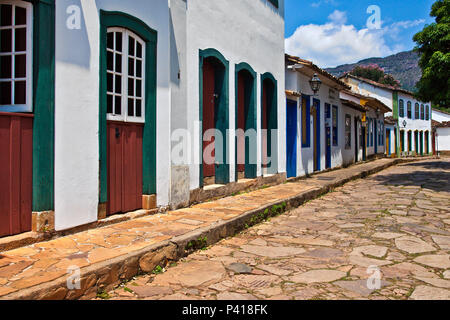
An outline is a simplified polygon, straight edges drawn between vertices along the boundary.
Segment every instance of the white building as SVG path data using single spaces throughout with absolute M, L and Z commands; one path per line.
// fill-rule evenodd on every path
M 2 70 L 0 76 L 0 120 L 8 135 L 0 135 L 0 145 L 10 152 L 0 153 L 0 164 L 7 168 L 0 173 L 0 181 L 15 181 L 12 176 L 20 174 L 23 178 L 21 183 L 1 185 L 0 210 L 5 213 L 0 220 L 0 236 L 17 234 L 39 228 L 31 222 L 32 213 L 50 223 L 48 229 L 63 230 L 91 223 L 114 214 L 159 207 L 189 205 L 193 191 L 201 192 L 207 183 L 225 184 L 236 181 L 240 177 L 256 178 L 266 174 L 284 175 L 285 168 L 285 142 L 284 134 L 273 134 L 273 140 L 263 138 L 262 128 L 276 129 L 285 127 L 284 90 L 284 0 L 188 0 L 96 0 L 44 0 L 29 1 L 2 0 L 0 4 L 2 37 Z M 202 130 L 216 128 L 224 137 L 223 148 L 219 148 L 219 134 L 216 133 L 215 157 L 211 166 L 205 169 L 201 155 L 205 145 L 202 140 Z M 243 120 L 245 129 L 252 129 L 257 133 L 251 150 L 240 139 L 236 147 L 234 130 Z M 246 162 L 238 168 L 235 160 L 239 152 L 247 160 L 251 151 L 256 159 L 253 163 Z M 11 157 L 24 159 L 19 167 L 8 162 Z M 272 159 L 267 168 L 261 164 L 268 152 Z M 206 176 L 205 170 L 213 169 L 213 174 Z M 17 140 L 7 139 L 11 133 Z M 6 201 L 12 197 L 18 201 Z
M 341 78 L 344 82 L 351 86 L 353 91 L 376 98 L 391 108 L 392 113 L 387 113 L 386 116 L 392 116 L 397 123 L 398 131 L 396 127 L 392 133 L 390 129 L 386 134 L 389 141 L 393 141 L 396 143 L 390 143 L 390 147 L 389 154 L 397 153 L 399 155 L 426 155 L 432 153 L 431 144 L 431 103 L 424 103 L 415 99 L 413 93 L 405 90 L 378 83 L 370 80 L 357 77 L 349 74 Z
M 433 108 L 432 110 L 433 130 L 433 152 L 434 154 L 438 153 L 442 154 L 443 153 L 450 153 L 450 114 L 444 111 Z
M 345 166 L 364 160 L 372 155 L 384 153 L 384 139 L 382 138 L 383 114 L 390 109 L 376 99 L 365 97 L 352 93 L 346 84 L 309 61 L 292 56 L 286 55 L 286 114 L 287 118 L 286 131 L 286 141 L 287 149 L 286 156 L 288 177 L 297 177 L 328 169 Z M 323 83 L 316 95 L 309 84 L 315 73 Z M 365 116 L 368 120 L 367 135 L 363 121 Z M 376 109 L 380 109 L 377 115 Z

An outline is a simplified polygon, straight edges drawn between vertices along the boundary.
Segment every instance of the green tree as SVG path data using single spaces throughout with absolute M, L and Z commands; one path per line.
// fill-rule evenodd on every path
M 419 63 L 422 70 L 422 78 L 417 84 L 417 97 L 423 101 L 432 101 L 433 104 L 442 108 L 450 108 L 450 80 L 449 76 L 450 70 L 450 0 L 438 0 L 432 6 L 430 16 L 435 18 L 435 22 L 425 26 L 423 30 L 415 35 L 413 39 L 417 44 L 415 49 L 421 56 Z
M 383 84 L 389 85 L 395 87 L 400 87 L 401 85 L 399 81 L 395 79 L 392 75 L 385 73 L 384 69 L 380 67 L 376 64 L 370 64 L 368 65 L 357 66 L 349 73 L 355 76 L 367 79 Z

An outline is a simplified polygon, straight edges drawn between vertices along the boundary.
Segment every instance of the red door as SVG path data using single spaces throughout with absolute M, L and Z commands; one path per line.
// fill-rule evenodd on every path
M 127 212 L 142 208 L 142 188 L 143 166 L 142 161 L 143 157 L 142 153 L 143 129 L 143 124 L 112 122 L 108 122 L 107 127 L 108 163 L 108 206 L 107 211 L 108 215 Z
M 264 81 L 263 85 L 262 104 L 262 167 L 267 169 L 268 165 L 268 145 L 267 141 L 268 133 L 267 131 L 268 127 L 267 106 L 268 108 L 267 97 L 267 85 Z
M 32 133 L 33 121 L 32 117 L 20 115 L 0 114 L 0 237 L 5 236 L 19 234 L 24 232 L 31 231 L 32 191 Z
M 213 64 L 209 61 L 205 59 L 203 66 L 203 136 L 205 136 L 205 132 L 210 129 L 214 129 L 215 127 L 215 69 Z M 207 152 L 205 156 L 212 156 L 212 159 L 206 159 L 203 156 L 203 177 L 211 177 L 215 176 L 215 166 L 214 161 L 215 151 L 214 147 L 215 139 L 213 135 L 209 141 L 203 141 L 203 151 L 208 148 L 208 150 L 214 150 L 211 152 Z
M 237 128 L 242 130 L 237 137 L 237 149 L 238 157 L 237 155 L 238 160 L 237 167 L 238 172 L 245 172 L 245 135 L 242 133 L 245 133 L 245 77 L 242 72 L 238 74 L 238 112 L 237 116 L 238 120 L 237 124 Z

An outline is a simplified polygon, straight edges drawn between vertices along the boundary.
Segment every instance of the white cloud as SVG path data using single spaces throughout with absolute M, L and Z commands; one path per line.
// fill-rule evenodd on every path
M 333 13 L 328 16 L 328 19 L 333 23 L 337 25 L 342 25 L 346 23 L 347 21 L 347 13 L 342 11 L 336 10 Z
M 336 10 L 328 17 L 329 21 L 322 25 L 309 24 L 298 27 L 292 36 L 286 39 L 286 49 L 287 53 L 306 59 L 311 60 L 316 64 L 322 67 L 332 67 L 349 63 L 354 63 L 363 59 L 373 57 L 382 57 L 390 55 L 406 49 L 401 44 L 397 44 L 390 47 L 386 42 L 387 35 L 392 38 L 396 37 L 402 30 L 416 26 L 424 22 L 423 20 L 407 21 L 397 22 L 378 30 L 370 30 L 366 28 L 358 29 L 353 25 L 347 25 L 347 16 L 345 12 Z

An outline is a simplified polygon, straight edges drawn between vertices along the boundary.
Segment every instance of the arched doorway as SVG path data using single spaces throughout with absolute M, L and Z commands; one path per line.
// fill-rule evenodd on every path
M 236 65 L 236 116 L 236 181 L 242 178 L 256 178 L 257 173 L 256 168 L 257 159 L 256 155 L 257 151 L 256 112 L 256 74 L 252 68 L 246 63 Z
M 131 211 L 142 208 L 143 200 L 143 195 L 149 195 L 156 194 L 156 51 L 157 33 L 140 20 L 125 13 L 101 11 L 101 32 L 100 50 L 101 54 L 100 93 L 100 131 L 99 135 L 100 145 L 100 204 L 106 204 L 105 210 L 107 215 Z
M 225 184 L 229 183 L 229 171 L 227 131 L 229 126 L 229 101 L 228 97 L 229 63 L 217 50 L 214 49 L 200 50 L 200 119 L 202 122 L 202 139 L 200 174 L 200 186 L 212 184 Z
M 277 114 L 277 82 L 273 76 L 269 73 L 265 73 L 261 78 L 262 97 L 261 98 L 262 109 L 261 113 L 262 147 L 262 175 L 276 174 L 278 172 L 277 149 L 278 149 L 277 142 L 278 117 Z

